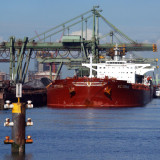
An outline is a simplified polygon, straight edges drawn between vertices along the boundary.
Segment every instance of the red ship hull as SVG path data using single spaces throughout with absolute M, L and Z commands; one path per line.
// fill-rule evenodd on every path
M 130 107 L 143 106 L 151 101 L 151 100 L 153 96 L 153 90 L 151 86 L 147 86 L 142 84 L 132 84 L 125 82 L 127 81 L 104 78 L 106 79 L 92 78 L 93 79 L 87 78 L 72 78 L 70 79 L 56 80 L 52 85 L 48 87 L 47 92 L 47 106 L 57 108 L 81 108 L 94 107 L 98 108 L 109 107 Z

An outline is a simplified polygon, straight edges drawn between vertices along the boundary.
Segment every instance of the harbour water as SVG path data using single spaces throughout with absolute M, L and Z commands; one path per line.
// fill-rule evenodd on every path
M 19 157 L 11 154 L 11 145 L 7 145 L 3 143 L 5 136 L 11 136 L 11 128 L 3 126 L 5 118 L 12 118 L 11 110 L 0 111 L 0 160 L 9 160 L 11 159 L 16 160 L 20 159 L 33 160 L 100 160 L 159 160 L 160 154 L 160 99 L 153 99 L 152 102 L 144 107 L 126 108 L 120 108 L 112 109 L 114 108 L 102 109 L 55 109 L 44 107 L 40 108 L 28 109 L 26 114 L 26 118 L 32 118 L 34 125 L 26 128 L 26 135 L 31 135 L 33 139 L 33 144 L 26 144 L 26 153 L 24 157 Z

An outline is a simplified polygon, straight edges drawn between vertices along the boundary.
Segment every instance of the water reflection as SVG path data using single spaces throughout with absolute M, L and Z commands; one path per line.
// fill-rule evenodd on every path
M 33 160 L 33 155 L 31 154 L 21 154 L 13 153 L 9 155 L 6 155 L 4 156 L 4 160 Z
M 27 115 L 33 119 L 34 125 L 33 127 L 27 127 L 26 132 L 33 137 L 34 143 L 30 145 L 26 145 L 26 156 L 12 155 L 13 154 L 5 155 L 10 152 L 10 146 L 8 145 L 0 144 L 1 158 L 5 160 L 44 160 L 42 159 L 50 160 L 54 159 L 57 160 L 74 159 L 78 160 L 82 159 L 89 160 L 95 160 L 100 159 L 105 160 L 105 158 L 122 160 L 127 159 L 143 159 L 147 160 L 154 159 L 159 159 L 160 155 L 160 140 L 159 142 L 160 128 L 159 126 L 160 122 L 160 99 L 151 101 L 153 102 L 144 107 L 113 109 L 114 108 L 106 109 L 94 109 L 90 108 L 86 109 L 62 109 L 40 108 L 35 108 L 31 110 L 27 110 Z M 3 124 L 6 117 L 11 116 L 10 112 L 3 112 L 0 117 L 0 131 L 2 139 L 11 133 L 11 128 L 4 128 Z

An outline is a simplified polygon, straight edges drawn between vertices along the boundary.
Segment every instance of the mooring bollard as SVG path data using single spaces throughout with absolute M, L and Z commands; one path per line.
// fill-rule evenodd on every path
M 32 123 L 31 118 L 28 118 L 27 122 L 25 121 L 26 119 L 26 108 L 33 108 L 33 104 L 31 104 L 31 101 L 28 101 L 28 104 L 20 103 L 20 97 L 22 97 L 22 86 L 21 84 L 17 84 L 16 87 L 16 97 L 18 98 L 18 102 L 16 103 L 10 104 L 10 101 L 6 101 L 6 103 L 4 106 L 4 108 L 12 109 L 12 119 L 13 123 L 12 121 L 11 123 L 9 118 L 6 118 L 6 123 L 5 121 L 4 126 L 11 126 L 12 128 L 12 138 L 11 140 L 9 136 L 6 136 L 6 138 L 4 141 L 5 144 L 10 144 L 12 145 L 11 150 L 12 153 L 20 153 L 24 154 L 25 152 L 25 144 L 28 143 L 33 143 L 33 141 L 31 138 L 31 136 L 27 136 L 27 139 L 25 139 L 25 127 L 27 126 L 31 126 L 33 125 L 33 121 Z

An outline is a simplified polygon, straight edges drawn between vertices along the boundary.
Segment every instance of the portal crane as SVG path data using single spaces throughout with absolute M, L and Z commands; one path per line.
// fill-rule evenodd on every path
M 105 18 L 101 14 L 98 6 L 94 6 L 93 9 L 86 12 L 74 18 L 44 32 L 32 38 L 25 37 L 24 40 L 16 40 L 15 37 L 10 37 L 10 42 L 4 42 L 0 43 L 0 52 L 9 52 L 10 62 L 10 79 L 15 83 L 20 81 L 24 82 L 27 72 L 30 60 L 32 54 L 36 54 L 38 61 L 44 63 L 57 63 L 61 64 L 59 69 L 63 63 L 67 64 L 71 66 L 77 63 L 75 70 L 80 66 L 82 62 L 88 61 L 88 57 L 91 52 L 94 57 L 93 60 L 95 62 L 99 62 L 102 55 L 102 58 L 104 54 L 108 56 L 114 56 L 114 52 L 113 48 L 115 47 L 117 42 L 114 41 L 113 37 L 115 36 L 116 39 L 119 39 L 120 43 L 118 43 L 118 47 L 120 51 L 121 56 L 125 55 L 127 51 L 151 51 L 156 52 L 157 48 L 156 44 L 150 44 L 138 43 L 133 40 L 127 36 L 125 34 L 112 24 Z M 103 36 L 99 36 L 99 20 L 100 18 L 113 30 Z M 92 37 L 89 41 L 87 38 L 87 22 L 92 16 L 93 22 Z M 69 29 L 81 22 L 81 35 L 75 35 L 69 34 Z M 52 42 L 51 40 L 56 34 L 63 32 L 62 40 L 58 42 Z M 105 42 L 107 43 L 101 43 L 101 39 L 107 36 L 111 36 L 111 43 Z M 86 31 L 86 38 L 83 37 L 84 29 L 84 21 L 86 25 L 85 33 Z M 68 34 L 65 36 L 65 30 L 68 30 Z M 50 54 L 51 51 L 58 54 Z M 125 42 L 121 42 L 123 38 Z M 23 63 L 24 58 L 25 62 Z

